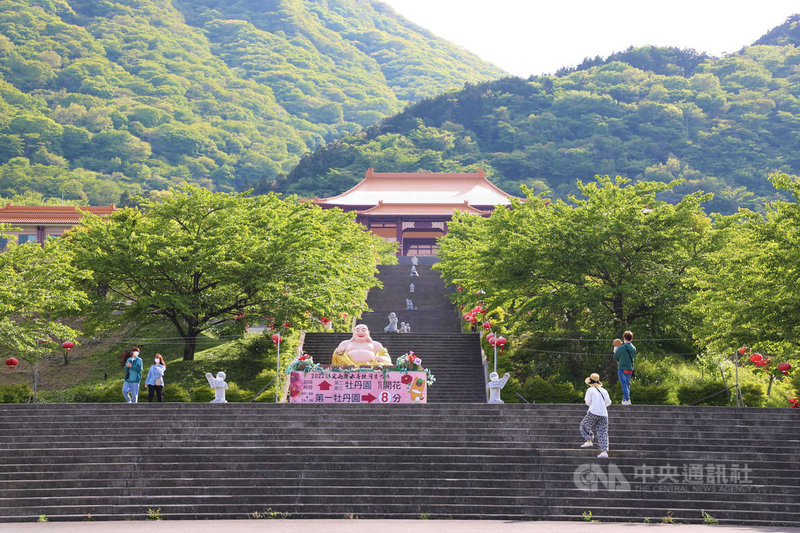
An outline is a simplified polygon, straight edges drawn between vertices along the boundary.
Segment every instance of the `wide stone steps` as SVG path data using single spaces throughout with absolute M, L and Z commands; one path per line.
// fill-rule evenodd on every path
M 611 458 L 599 461 L 596 450 L 578 448 L 582 440 L 576 428 L 586 409 L 580 405 L 524 405 L 446 404 L 378 406 L 215 404 L 68 404 L 0 407 L 0 521 L 34 521 L 43 513 L 51 520 L 142 519 L 157 508 L 163 518 L 244 518 L 255 512 L 297 517 L 561 519 L 580 520 L 586 510 L 599 520 L 658 521 L 667 515 L 679 522 L 702 522 L 701 509 L 725 523 L 800 525 L 800 458 L 797 454 L 799 411 L 784 409 L 697 408 L 670 406 L 611 406 Z M 625 478 L 626 490 L 609 490 L 601 481 L 612 474 Z M 720 483 L 719 472 L 740 475 L 744 467 L 747 483 Z

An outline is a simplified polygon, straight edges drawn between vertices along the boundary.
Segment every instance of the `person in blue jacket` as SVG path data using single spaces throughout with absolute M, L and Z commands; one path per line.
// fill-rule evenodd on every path
M 137 403 L 143 367 L 142 361 L 139 357 L 140 350 L 136 345 L 130 349 L 130 357 L 128 357 L 123 365 L 125 372 L 122 394 L 127 403 Z
M 157 353 L 154 357 L 154 363 L 150 368 L 144 384 L 148 390 L 148 403 L 152 402 L 155 394 L 159 403 L 163 402 L 163 398 L 162 393 L 164 385 L 164 374 L 166 369 L 166 365 L 161 354 Z

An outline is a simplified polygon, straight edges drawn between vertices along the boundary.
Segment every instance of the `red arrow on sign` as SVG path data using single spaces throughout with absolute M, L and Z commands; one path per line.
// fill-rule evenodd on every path
M 370 403 L 377 399 L 378 398 L 370 394 L 366 394 L 368 395 L 362 395 L 362 397 L 361 398 L 367 402 Z
M 326 381 L 324 381 L 319 384 L 319 389 L 325 391 L 329 390 L 331 386 L 331 384 Z

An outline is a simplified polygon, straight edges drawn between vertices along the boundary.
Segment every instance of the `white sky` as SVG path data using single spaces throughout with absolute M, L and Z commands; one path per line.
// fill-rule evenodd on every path
M 651 45 L 690 48 L 716 56 L 734 52 L 751 43 L 795 13 L 800 13 L 800 3 L 796 0 L 673 0 L 669 1 L 631 0 L 380 0 L 405 18 L 497 65 L 512 74 L 527 77 L 532 74 L 552 74 L 561 67 L 578 65 L 585 57 L 606 56 L 633 46 Z

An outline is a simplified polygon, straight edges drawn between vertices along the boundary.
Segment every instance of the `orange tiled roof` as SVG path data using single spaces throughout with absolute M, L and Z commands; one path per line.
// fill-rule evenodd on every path
M 0 209 L 0 223 L 15 224 L 36 224 L 40 225 L 57 224 L 78 224 L 83 215 L 80 211 L 89 212 L 98 215 L 107 215 L 116 210 L 114 204 L 107 206 L 25 206 L 8 204 Z
M 472 173 L 376 173 L 371 167 L 366 173 L 365 178 L 351 189 L 337 196 L 315 200 L 316 203 L 346 206 L 377 206 L 382 200 L 384 204 L 433 204 L 446 205 L 463 204 L 485 206 L 510 205 L 509 194 L 500 189 L 487 180 L 482 170 Z

